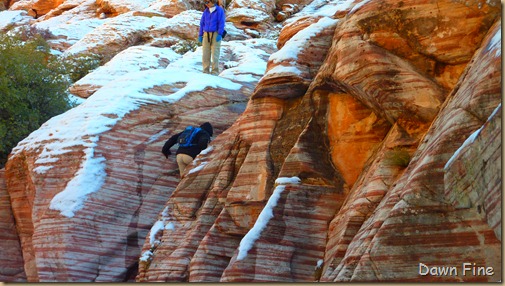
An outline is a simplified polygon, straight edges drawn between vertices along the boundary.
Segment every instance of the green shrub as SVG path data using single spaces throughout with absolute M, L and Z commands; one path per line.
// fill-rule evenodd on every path
M 385 159 L 386 164 L 390 166 L 395 166 L 403 168 L 405 168 L 409 165 L 411 158 L 411 156 L 408 150 L 402 149 L 398 147 L 393 148 L 393 149 L 386 152 Z
M 9 36 L 5 34 L 0 34 L 0 168 L 4 167 L 8 155 L 14 146 L 50 118 L 60 114 L 73 107 L 73 103 L 69 102 L 67 90 L 70 84 L 80 78 L 93 67 L 93 63 L 89 60 L 72 59 L 63 61 L 50 53 L 50 49 L 43 37 L 39 34 L 33 34 L 21 33 L 14 36 Z M 82 61 L 90 64 L 83 66 Z M 76 66 L 72 62 L 78 63 L 76 68 L 71 68 Z
M 61 63 L 63 69 L 63 73 L 68 75 L 72 83 L 77 81 L 101 65 L 102 61 L 101 57 L 97 55 L 91 54 L 82 54 L 77 56 L 64 58 Z
M 197 49 L 200 44 L 196 41 L 181 41 L 171 46 L 170 48 L 180 55 L 183 55 L 188 52 L 193 52 Z

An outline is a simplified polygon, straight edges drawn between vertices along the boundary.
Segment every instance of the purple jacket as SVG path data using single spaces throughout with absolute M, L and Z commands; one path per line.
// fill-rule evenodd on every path
M 203 32 L 215 32 L 217 31 L 219 35 L 223 35 L 226 20 L 225 15 L 224 9 L 216 4 L 216 10 L 212 13 L 206 8 L 201 18 L 200 25 L 199 36 L 203 36 Z

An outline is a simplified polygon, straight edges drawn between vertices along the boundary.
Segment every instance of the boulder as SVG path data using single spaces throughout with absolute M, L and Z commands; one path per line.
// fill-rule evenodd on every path
M 103 86 L 128 73 L 138 71 L 153 69 L 164 69 L 172 62 L 182 57 L 171 49 L 167 48 L 160 48 L 145 46 L 135 46 L 126 49 L 118 54 L 110 61 L 87 75 L 72 85 L 68 90 L 73 94 L 83 98 L 87 98 Z
M 10 4 L 9 10 L 23 10 L 28 11 L 30 15 L 36 18 L 44 15 L 51 11 L 51 10 L 56 8 L 64 2 L 64 0 L 20 0 L 18 1 L 12 1 L 15 2 Z

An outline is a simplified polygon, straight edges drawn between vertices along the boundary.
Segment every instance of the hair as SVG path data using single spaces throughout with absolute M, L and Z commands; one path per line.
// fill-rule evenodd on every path
M 201 125 L 200 124 L 200 128 L 204 129 L 212 138 L 213 133 L 213 129 L 212 125 L 208 122 L 206 122 Z

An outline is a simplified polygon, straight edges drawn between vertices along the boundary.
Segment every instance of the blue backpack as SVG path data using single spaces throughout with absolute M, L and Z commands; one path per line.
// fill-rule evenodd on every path
M 189 126 L 185 128 L 185 130 L 179 135 L 178 139 L 179 147 L 188 147 L 195 146 L 198 144 L 194 142 L 193 142 L 197 133 L 201 131 L 202 129 L 198 127 Z

